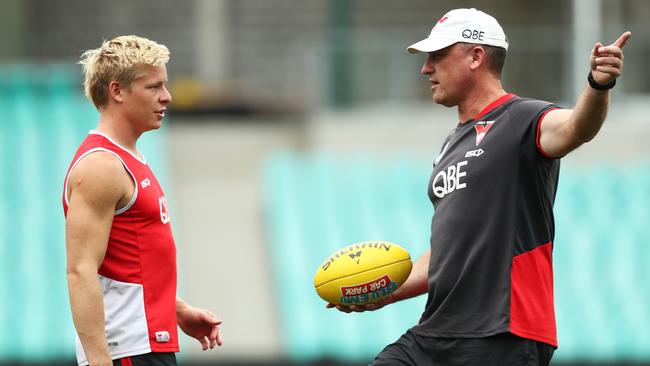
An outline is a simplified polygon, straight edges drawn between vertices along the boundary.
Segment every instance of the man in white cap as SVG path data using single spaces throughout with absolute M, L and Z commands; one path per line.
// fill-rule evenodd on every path
M 407 282 L 383 302 L 364 306 L 336 307 L 343 312 L 374 310 L 394 302 L 428 293 L 426 306 L 419 323 L 379 354 L 371 365 L 548 365 L 557 345 L 553 292 L 552 253 L 554 233 L 553 207 L 559 172 L 559 159 L 595 136 L 605 119 L 609 102 L 609 92 L 623 68 L 623 47 L 632 34 L 627 31 L 608 47 L 596 42 L 591 52 L 587 82 L 573 109 L 561 109 L 550 103 L 516 96 L 505 91 L 500 81 L 508 44 L 504 31 L 494 17 L 475 9 L 455 9 L 441 17 L 427 38 L 408 47 L 410 53 L 422 52 L 428 54 L 421 71 L 430 81 L 434 102 L 449 107 L 458 107 L 459 122 L 444 142 L 440 154 L 435 160 L 428 189 L 435 211 L 432 221 L 430 250 L 417 260 Z

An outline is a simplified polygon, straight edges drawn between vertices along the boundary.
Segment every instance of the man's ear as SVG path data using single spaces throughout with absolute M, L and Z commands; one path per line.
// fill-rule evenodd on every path
M 470 69 L 473 71 L 477 70 L 481 65 L 486 63 L 487 61 L 487 55 L 486 51 L 483 47 L 479 46 L 475 46 L 470 50 L 470 54 L 472 58 L 472 61 L 470 65 Z
M 121 84 L 117 81 L 114 80 L 110 81 L 108 88 L 109 96 L 109 98 L 110 98 L 118 102 L 122 102 L 123 100 L 123 88 Z

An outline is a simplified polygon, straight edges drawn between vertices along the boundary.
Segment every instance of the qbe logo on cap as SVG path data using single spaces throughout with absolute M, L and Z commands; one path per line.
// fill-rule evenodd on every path
M 164 343 L 169 342 L 170 339 L 169 332 L 165 331 L 159 331 L 155 333 L 157 343 Z

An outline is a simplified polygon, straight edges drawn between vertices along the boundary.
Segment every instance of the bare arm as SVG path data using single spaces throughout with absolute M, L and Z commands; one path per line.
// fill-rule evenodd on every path
M 409 276 L 402 286 L 393 293 L 378 302 L 364 305 L 355 305 L 347 306 L 327 304 L 327 308 L 331 308 L 335 307 L 339 310 L 348 313 L 353 311 L 360 312 L 372 310 L 376 310 L 392 303 L 411 298 L 427 293 L 428 289 L 428 270 L 430 258 L 430 250 L 426 250 L 423 255 L 416 260 Z
M 391 303 L 411 298 L 427 293 L 428 289 L 428 273 L 430 258 L 430 250 L 426 250 L 415 262 L 410 275 L 402 286 L 388 297 Z
M 553 110 L 546 115 L 540 127 L 540 133 L 539 142 L 542 149 L 547 155 L 554 157 L 561 157 L 567 154 L 582 144 L 593 139 L 600 129 L 608 112 L 609 104 L 609 90 L 595 90 L 588 85 L 583 89 L 573 110 L 563 109 Z M 591 70 L 594 80 L 601 85 L 605 85 L 616 79 L 623 71 L 623 55 L 622 48 L 631 36 L 631 32 L 625 32 L 613 44 L 606 46 L 596 42 L 591 54 Z
M 67 276 L 72 316 L 75 326 L 90 365 L 112 365 L 105 332 L 103 297 L 98 279 L 98 271 L 107 249 L 108 239 L 116 207 L 129 196 L 129 188 L 133 184 L 120 162 L 113 156 L 104 152 L 96 152 L 82 159 L 70 175 L 68 192 L 69 202 L 66 224 Z

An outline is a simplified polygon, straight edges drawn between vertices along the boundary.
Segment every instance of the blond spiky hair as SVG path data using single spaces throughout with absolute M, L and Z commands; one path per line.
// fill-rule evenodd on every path
M 141 67 L 145 65 L 160 66 L 168 63 L 170 53 L 167 47 L 145 38 L 132 35 L 120 36 L 108 41 L 104 41 L 101 47 L 89 50 L 83 53 L 79 62 L 82 66 L 85 77 L 84 86 L 85 95 L 91 100 L 98 109 L 108 103 L 108 87 L 110 82 L 114 80 L 127 87 L 137 78 Z

